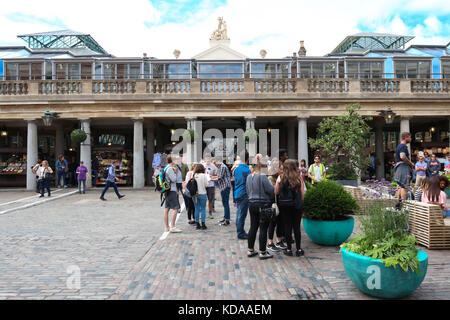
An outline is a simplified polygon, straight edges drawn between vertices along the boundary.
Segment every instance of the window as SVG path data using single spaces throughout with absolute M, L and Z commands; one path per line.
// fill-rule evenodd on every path
M 445 78 L 450 78 L 450 60 L 441 60 L 442 72 L 442 77 Z
M 53 65 L 51 61 L 46 61 L 45 64 L 45 79 L 48 80 L 52 80 L 53 70 Z
M 150 77 L 150 63 L 149 61 L 145 61 L 144 64 L 144 77 L 145 79 L 149 79 Z
M 43 75 L 42 72 L 42 63 L 32 63 L 31 66 L 31 79 L 34 80 L 41 80 Z
M 152 72 L 153 78 L 174 79 L 186 79 L 190 78 L 190 64 L 186 63 L 182 63 L 166 64 L 158 63 L 156 64 L 152 64 Z
M 6 80 L 18 80 L 18 64 L 16 63 L 7 63 L 6 66 L 6 73 L 5 71 L 6 76 Z
M 115 77 L 115 64 L 105 63 L 103 65 L 103 75 L 104 79 L 114 79 Z
M 346 74 L 347 78 L 360 78 L 364 79 L 371 78 L 382 78 L 383 76 L 384 62 L 376 61 L 346 61 L 347 70 Z
M 69 65 L 69 79 L 75 80 L 79 80 L 81 79 L 80 70 L 80 64 L 78 63 L 72 63 L 70 64 Z
M 136 79 L 140 78 L 141 68 L 141 64 L 134 63 L 136 64 L 129 64 L 129 78 L 132 79 Z
M 96 80 L 100 80 L 102 76 L 102 64 L 100 63 L 95 63 L 95 78 Z
M 242 70 L 243 70 L 243 63 L 217 63 L 213 64 L 203 63 L 199 63 L 199 71 L 198 76 L 199 78 L 220 79 L 230 79 L 243 78 Z
M 395 73 L 397 78 L 430 78 L 431 74 L 431 61 L 394 61 L 395 67 Z
M 289 70 L 289 63 L 252 63 L 251 66 L 252 78 L 269 78 L 273 79 L 278 78 L 289 78 L 290 75 Z
M 337 61 L 330 61 L 324 62 L 320 61 L 314 62 L 300 61 L 299 78 L 334 78 L 338 76 L 336 74 L 337 70 Z

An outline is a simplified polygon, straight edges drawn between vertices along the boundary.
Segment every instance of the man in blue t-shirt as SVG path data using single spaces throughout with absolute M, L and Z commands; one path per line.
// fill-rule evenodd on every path
M 400 189 L 398 193 L 399 203 L 403 200 L 407 198 L 407 194 L 412 175 L 411 170 L 414 166 L 410 159 L 410 156 L 407 144 L 411 142 L 411 133 L 407 132 L 403 132 L 401 135 L 401 143 L 397 146 L 395 154 L 395 168 L 394 181 L 398 183 Z
M 243 240 L 248 239 L 248 234 L 245 232 L 244 227 L 249 205 L 248 202 L 248 196 L 246 190 L 246 182 L 247 178 L 251 173 L 248 164 L 248 153 L 245 154 L 246 163 L 240 163 L 233 173 L 235 181 L 235 186 L 234 195 L 237 206 L 236 220 L 237 234 L 238 238 Z

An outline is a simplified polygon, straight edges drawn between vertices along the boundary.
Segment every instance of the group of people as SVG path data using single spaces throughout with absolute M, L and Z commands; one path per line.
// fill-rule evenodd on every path
M 296 160 L 288 159 L 287 152 L 282 150 L 279 157 L 268 161 L 262 161 L 263 157 L 260 153 L 250 161 L 247 153 L 244 162 L 237 156 L 233 166 L 229 167 L 219 158 L 206 157 L 198 163 L 193 163 L 189 169 L 182 161 L 180 156 L 167 156 L 168 165 L 164 168 L 165 179 L 170 185 L 170 190 L 166 193 L 164 209 L 164 220 L 166 232 L 183 232 L 175 226 L 176 218 L 180 210 L 179 193 L 183 196 L 189 224 L 195 226 L 197 230 L 206 230 L 206 213 L 208 201 L 208 217 L 213 218 L 216 187 L 219 189 L 224 210 L 224 215 L 218 225 L 230 226 L 230 193 L 233 189 L 233 202 L 237 208 L 236 215 L 236 224 L 237 238 L 248 242 L 248 257 L 258 256 L 262 260 L 274 257 L 268 250 L 275 252 L 283 250 L 286 255 L 293 256 L 292 243 L 296 245 L 295 256 L 301 256 L 305 254 L 301 246 L 301 239 L 300 226 L 302 214 L 302 202 L 306 191 L 305 180 L 308 176 L 313 184 L 325 180 L 326 176 L 325 166 L 320 163 L 320 156 L 315 156 L 315 162 L 307 169 L 306 161 L 302 160 L 300 166 Z M 250 216 L 250 229 L 245 232 L 245 223 L 248 212 Z M 255 241 L 259 229 L 259 252 L 255 250 Z M 172 209 L 171 223 L 169 225 L 169 214 Z M 191 187 L 195 181 L 195 188 Z
M 414 164 L 411 159 L 407 145 L 411 142 L 411 133 L 405 132 L 401 134 L 401 143 L 397 146 L 395 156 L 395 170 L 394 181 L 398 183 L 399 189 L 397 196 L 399 201 L 397 205 L 399 208 L 403 200 L 407 199 L 409 187 L 413 174 L 414 169 L 416 173 L 416 180 L 415 185 L 414 200 L 426 203 L 436 204 L 441 206 L 443 212 L 443 216 L 447 217 L 447 197 L 445 191 L 449 184 L 448 177 L 440 175 L 440 164 L 436 159 L 436 157 L 433 153 L 430 158 L 427 158 L 428 154 L 422 151 L 418 153 L 419 161 Z

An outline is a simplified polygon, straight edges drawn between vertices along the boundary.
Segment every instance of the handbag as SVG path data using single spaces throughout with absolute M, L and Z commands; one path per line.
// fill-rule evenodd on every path
M 277 216 L 276 211 L 272 204 L 261 204 L 259 209 L 260 213 L 260 223 L 269 223 L 275 221 Z M 261 179 L 261 175 L 259 175 L 259 198 L 262 199 L 261 193 L 262 187 Z

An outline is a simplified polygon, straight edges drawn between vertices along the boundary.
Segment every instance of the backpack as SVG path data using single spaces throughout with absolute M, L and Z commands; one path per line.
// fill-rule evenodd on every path
M 186 196 L 191 197 L 191 198 L 197 195 L 198 191 L 198 186 L 197 182 L 193 176 L 191 180 L 190 179 L 186 186 Z
M 155 191 L 156 191 L 160 192 L 161 196 L 160 195 L 161 205 L 162 207 L 164 203 L 167 193 L 170 191 L 171 187 L 170 183 L 166 180 L 166 178 L 165 167 L 162 171 L 155 176 Z
M 295 192 L 290 186 L 288 182 L 286 182 L 281 188 L 278 197 L 277 202 L 278 206 L 289 207 L 294 207 L 299 210 L 303 209 L 302 208 L 302 203 L 301 192 Z

